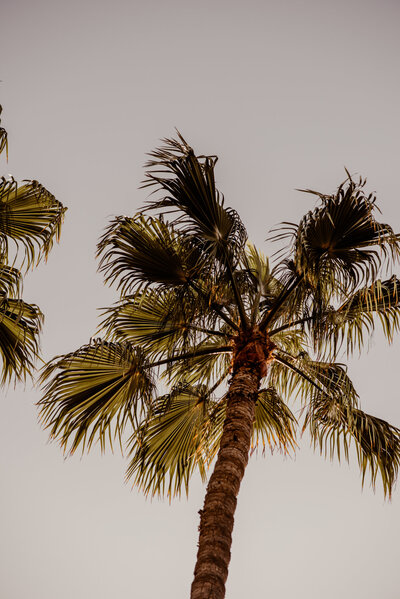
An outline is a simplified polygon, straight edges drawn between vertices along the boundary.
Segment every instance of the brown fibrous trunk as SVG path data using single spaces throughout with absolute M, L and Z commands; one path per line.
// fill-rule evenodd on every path
M 238 493 L 248 460 L 253 428 L 255 408 L 261 378 L 265 376 L 267 364 L 271 358 L 273 346 L 269 339 L 254 330 L 243 334 L 236 339 L 233 363 L 233 372 L 228 391 L 226 414 L 217 459 L 213 473 L 208 483 L 204 506 L 200 513 L 199 539 L 197 559 L 191 591 L 191 599 L 223 599 L 225 595 L 225 586 L 231 554 L 232 533 Z

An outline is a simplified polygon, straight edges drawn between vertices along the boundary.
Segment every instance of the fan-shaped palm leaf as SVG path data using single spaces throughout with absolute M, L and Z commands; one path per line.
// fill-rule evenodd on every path
M 37 306 L 28 304 L 19 299 L 7 298 L 3 296 L 0 300 L 0 350 L 1 364 L 1 383 L 2 385 L 9 381 L 13 376 L 20 380 L 24 380 L 28 374 L 32 371 L 39 347 L 39 334 L 43 318 L 42 314 Z
M 121 443 L 121 436 L 128 421 L 135 426 L 134 419 L 144 406 L 150 402 L 153 390 L 151 373 L 141 352 L 126 343 L 114 343 L 95 340 L 91 344 L 84 346 L 75 352 L 56 358 L 47 365 L 42 374 L 42 382 L 53 377 L 44 387 L 44 395 L 39 403 L 42 422 L 49 428 L 52 437 L 58 439 L 65 451 L 70 441 L 70 451 L 74 452 L 79 445 L 89 448 L 97 438 L 104 449 L 107 437 L 112 445 L 112 427 L 115 435 Z
M 15 298 L 19 296 L 21 289 L 22 282 L 22 278 L 21 274 L 19 270 L 5 264 L 0 267 L 0 298 Z
M 184 230 L 199 237 L 213 253 L 224 260 L 227 249 L 234 254 L 241 251 L 247 238 L 247 233 L 239 216 L 236 211 L 230 208 L 225 208 L 223 198 L 216 188 L 215 184 L 214 169 L 217 158 L 210 156 L 196 156 L 193 149 L 189 147 L 185 140 L 179 134 L 179 140 L 164 139 L 164 146 L 150 154 L 151 158 L 146 165 L 149 169 L 146 175 L 147 179 L 144 186 L 154 186 L 167 194 L 161 200 L 150 203 L 150 208 L 158 210 L 168 208 L 179 212 L 178 217 L 179 221 L 185 224 Z
M 158 399 L 154 404 L 149 416 L 130 440 L 132 457 L 127 472 L 127 478 L 134 477 L 134 481 L 145 493 L 162 494 L 167 490 L 169 496 L 179 494 L 183 485 L 188 493 L 189 480 L 195 469 L 199 469 L 200 475 L 204 480 L 206 473 L 206 468 L 214 456 L 215 446 L 213 442 L 213 431 L 211 427 L 210 412 L 213 403 L 205 387 L 184 384 L 176 387 L 169 394 Z
M 235 210 L 224 207 L 224 199 L 215 188 L 214 169 L 216 159 L 210 156 L 197 157 L 182 137 L 178 140 L 164 140 L 166 145 L 150 154 L 152 158 L 148 163 L 147 181 L 144 186 L 155 186 L 167 195 L 160 200 L 150 203 L 149 208 L 165 212 L 169 208 L 179 213 L 175 223 L 180 225 L 185 234 L 200 243 L 203 251 L 219 261 L 230 280 L 243 327 L 248 328 L 248 321 L 234 273 L 235 266 L 244 256 L 244 247 L 247 237 L 247 233 L 239 216 Z
M 0 384 L 4 384 L 14 376 L 16 380 L 24 380 L 27 374 L 32 374 L 34 364 L 39 348 L 39 332 L 43 316 L 37 306 L 28 304 L 21 299 L 22 281 L 21 270 L 9 264 L 14 263 L 19 259 L 18 249 L 22 247 L 23 255 L 20 265 L 29 268 L 35 261 L 47 256 L 52 246 L 54 238 L 58 239 L 63 218 L 66 209 L 41 185 L 36 181 L 27 181 L 22 185 L 18 185 L 14 179 L 6 180 L 3 176 L 0 181 L 0 342 L 1 380 Z M 0 127 L 0 153 L 5 149 L 8 153 L 7 132 Z M 10 241 L 14 246 L 10 256 Z M 0 105 L 0 115 L 3 110 Z
M 282 396 L 287 397 L 295 393 L 300 396 L 303 402 L 311 401 L 322 393 L 345 406 L 354 407 L 358 405 L 358 395 L 354 388 L 353 384 L 347 374 L 347 369 L 345 365 L 338 363 L 311 360 L 305 351 L 296 357 L 277 349 L 275 354 L 276 360 L 270 365 L 268 382 L 274 388 L 279 391 Z
M 119 278 L 118 286 L 123 294 L 154 284 L 165 286 L 177 286 L 186 285 L 201 274 L 201 270 L 200 255 L 195 245 L 172 226 L 158 219 L 138 215 L 134 218 L 120 217 L 114 220 L 102 238 L 98 246 L 98 255 L 102 254 L 100 269 L 105 273 L 106 281 L 112 283 Z
M 149 290 L 139 293 L 114 307 L 107 310 L 108 315 L 102 326 L 110 337 L 119 340 L 127 340 L 144 348 L 152 358 L 164 356 L 188 333 L 190 318 L 185 318 L 184 310 L 179 310 L 182 306 L 177 300 L 175 290 Z M 181 312 L 178 318 L 176 312 Z
M 107 332 L 108 336 L 117 340 L 127 340 L 134 344 L 140 345 L 151 359 L 171 356 L 187 351 L 207 335 L 215 334 L 224 339 L 225 344 L 229 342 L 229 336 L 221 332 L 206 328 L 201 325 L 204 318 L 209 312 L 209 306 L 205 306 L 198 297 L 189 290 L 182 294 L 177 290 L 173 289 L 153 290 L 148 289 L 144 293 L 139 293 L 107 311 L 108 315 L 102 326 Z
M 319 290 L 318 299 L 329 296 L 338 290 L 355 289 L 357 285 L 367 283 L 376 276 L 384 258 L 389 257 L 398 257 L 400 248 L 399 239 L 389 225 L 380 223 L 374 218 L 373 213 L 377 208 L 375 199 L 372 195 L 366 196 L 363 190 L 365 181 L 355 182 L 350 178 L 340 185 L 337 192 L 330 196 L 309 190 L 302 190 L 316 195 L 322 200 L 322 206 L 317 207 L 314 211 L 307 213 L 298 226 L 293 225 L 295 265 L 297 272 L 305 277 L 315 290 Z
M 374 488 L 378 472 L 380 472 L 385 494 L 391 495 L 393 484 L 396 479 L 400 464 L 400 429 L 392 426 L 385 421 L 370 415 L 358 409 L 350 409 L 334 399 L 321 395 L 315 399 L 307 412 L 303 429 L 309 426 L 314 443 L 319 446 L 321 453 L 328 454 L 331 458 L 336 454 L 340 460 L 341 448 L 345 458 L 349 460 L 349 447 L 352 440 L 355 444 L 359 464 L 362 474 L 363 483 L 368 469 L 370 470 L 372 484 Z
M 250 302 L 250 320 L 253 325 L 259 321 L 259 316 L 269 312 L 271 308 L 276 302 L 281 293 L 283 288 L 279 281 L 274 277 L 270 269 L 269 260 L 260 252 L 256 248 L 253 244 L 248 243 L 246 249 L 245 264 L 247 272 L 250 278 L 251 284 L 247 285 L 248 289 L 246 289 L 247 293 L 251 297 Z
M 286 404 L 279 396 L 275 389 L 271 388 L 263 389 L 259 392 L 256 404 L 253 437 L 253 444 L 256 448 L 261 442 L 263 451 L 267 445 L 271 450 L 277 447 L 286 453 L 295 448 L 296 444 L 296 437 L 295 428 L 297 422 L 294 416 Z
M 228 374 L 231 363 L 233 347 L 218 337 L 213 338 L 210 336 L 208 340 L 195 346 L 188 353 L 187 359 L 180 359 L 169 363 L 163 375 L 169 382 L 175 385 L 187 380 L 192 384 L 201 384 L 211 388 L 223 375 L 224 379 Z
M 255 407 L 255 414 L 252 441 L 252 451 L 257 450 L 261 446 L 263 453 L 267 447 L 272 451 L 277 448 L 285 453 L 287 453 L 296 446 L 296 435 L 295 428 L 297 425 L 297 421 L 288 407 L 273 388 L 259 390 Z M 211 427 L 213 431 L 212 445 L 212 452 L 213 456 L 217 452 L 222 434 L 226 411 L 226 406 L 227 394 L 220 400 L 214 404 L 210 413 L 210 417 Z
M 318 332 L 322 332 L 320 342 L 330 342 L 334 348 L 346 341 L 348 353 L 352 353 L 357 347 L 360 351 L 364 341 L 364 334 L 369 336 L 373 333 L 376 321 L 380 322 L 384 333 L 389 342 L 392 341 L 394 333 L 399 331 L 400 323 L 400 281 L 394 276 L 387 280 L 376 280 L 372 285 L 359 289 L 353 294 L 336 310 L 330 310 L 321 322 Z
M 226 399 L 217 403 L 212 401 L 206 387 L 181 384 L 157 401 L 149 417 L 131 438 L 133 456 L 127 472 L 127 478 L 134 477 L 134 482 L 147 493 L 164 494 L 166 482 L 168 495 L 180 494 L 183 484 L 187 494 L 190 477 L 197 467 L 204 480 L 207 468 L 218 450 L 225 415 Z M 267 444 L 272 450 L 276 445 L 285 452 L 295 447 L 295 433 L 293 425 L 297 422 L 289 409 L 272 389 L 265 389 L 260 392 L 256 405 L 253 443 L 255 447 L 261 442 L 264 450 Z
M 60 230 L 66 208 L 49 192 L 36 181 L 29 181 L 20 187 L 14 179 L 6 181 L 4 178 L 0 183 L 0 234 L 3 256 L 7 256 L 9 241 L 12 240 L 18 248 L 21 244 L 25 255 L 24 260 L 28 268 L 35 260 L 39 261 L 42 256 L 47 257 L 54 240 L 59 238 Z

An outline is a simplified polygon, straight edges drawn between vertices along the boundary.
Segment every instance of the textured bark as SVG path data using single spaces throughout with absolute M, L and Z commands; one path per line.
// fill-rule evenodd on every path
M 255 361 L 246 359 L 236 360 L 228 394 L 226 415 L 216 464 L 208 485 L 203 510 L 200 511 L 199 541 L 197 559 L 191 591 L 191 599 L 223 599 L 225 595 L 225 583 L 227 578 L 235 510 L 240 485 L 247 465 L 252 434 L 256 399 L 262 371 L 261 362 L 258 357 Z

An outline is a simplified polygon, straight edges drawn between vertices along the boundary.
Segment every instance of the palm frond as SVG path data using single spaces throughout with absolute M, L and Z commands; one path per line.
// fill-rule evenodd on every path
M 36 181 L 28 181 L 20 187 L 14 179 L 8 180 L 2 179 L 0 183 L 0 242 L 2 246 L 3 259 L 7 259 L 8 250 L 10 239 L 14 242 L 17 248 L 21 245 L 24 251 L 24 262 L 28 268 L 43 257 L 46 258 L 53 245 L 54 239 L 58 240 L 63 219 L 66 209 L 55 197 Z
M 282 321 L 286 323 L 304 317 L 307 312 L 310 293 L 307 285 L 304 284 L 304 277 L 293 273 L 293 276 L 287 276 L 283 279 L 277 280 L 274 286 L 274 293 L 269 295 L 261 304 L 262 310 L 262 317 L 259 326 L 260 330 L 266 330 L 271 328 L 276 328 Z
M 358 405 L 358 395 L 347 373 L 347 367 L 339 363 L 311 360 L 305 351 L 296 357 L 277 349 L 275 353 L 275 360 L 270 364 L 268 383 L 283 396 L 287 397 L 293 394 L 300 396 L 303 403 L 311 402 L 322 393 L 334 399 L 345 406 L 354 407 Z
M 226 345 L 222 338 L 210 336 L 208 340 L 193 347 L 191 352 L 199 354 L 197 355 L 168 364 L 163 376 L 170 383 L 174 385 L 187 381 L 191 384 L 201 384 L 211 388 L 222 375 L 227 376 L 230 368 L 231 364 L 233 346 Z
M 138 290 L 151 284 L 155 284 L 159 286 L 178 286 L 187 285 L 188 281 L 196 278 L 200 275 L 204 259 L 199 252 L 197 247 L 171 225 L 159 219 L 137 215 L 133 218 L 123 217 L 117 217 L 108 228 L 98 244 L 98 255 L 102 255 L 99 269 L 105 273 L 106 282 L 113 283 L 118 279 L 118 287 L 123 295 Z
M 261 290 L 263 295 L 266 291 L 266 287 L 269 281 L 271 274 L 268 258 L 253 245 L 252 243 L 248 242 L 246 248 L 245 264 L 254 281 Z
M 340 185 L 336 193 L 328 196 L 309 190 L 300 190 L 319 196 L 322 205 L 305 215 L 298 226 L 294 225 L 288 234 L 293 240 L 294 260 L 297 272 L 304 277 L 313 288 L 318 301 L 340 291 L 355 290 L 357 286 L 370 283 L 377 275 L 380 268 L 388 258 L 395 259 L 400 256 L 400 245 L 399 238 L 389 225 L 377 222 L 373 213 L 377 210 L 376 199 L 372 194 L 367 196 L 364 191 L 365 181 L 354 182 L 350 177 Z
M 182 295 L 177 289 L 169 289 L 157 290 L 149 289 L 142 293 L 139 293 L 114 307 L 107 310 L 108 315 L 102 326 L 107 332 L 108 337 L 118 340 L 127 340 L 136 345 L 140 345 L 146 352 L 147 356 L 151 359 L 170 356 L 186 352 L 197 343 L 205 339 L 207 335 L 216 334 L 223 340 L 225 344 L 229 342 L 229 336 L 219 331 L 210 330 L 200 325 L 208 323 L 209 306 L 203 306 L 202 302 L 187 289 Z
M 99 440 L 103 450 L 108 439 L 111 444 L 116 437 L 121 444 L 121 437 L 127 424 L 136 426 L 135 419 L 145 406 L 150 404 L 154 386 L 150 371 L 140 350 L 127 343 L 113 343 L 100 340 L 95 340 L 72 353 L 54 358 L 43 370 L 41 381 L 44 385 L 44 395 L 39 402 L 41 422 L 50 430 L 51 437 L 58 440 L 62 448 L 73 453 L 80 445 L 83 451 L 90 448 L 95 440 Z
M 207 276 L 196 282 L 191 281 L 189 285 L 192 290 L 196 292 L 197 296 L 196 301 L 200 301 L 209 313 L 206 319 L 209 323 L 209 326 L 213 327 L 217 321 L 225 323 L 229 327 L 231 332 L 240 331 L 240 318 L 238 308 L 235 304 L 234 294 L 230 285 L 220 273 L 216 272 Z
M 288 407 L 280 397 L 274 388 L 270 387 L 259 392 L 256 403 L 252 445 L 256 447 L 261 444 L 264 451 L 266 446 L 272 450 L 276 447 L 286 453 L 296 448 L 296 436 L 295 427 L 297 423 L 296 419 Z
M 22 282 L 22 278 L 21 274 L 19 270 L 6 264 L 0 265 L 0 298 L 15 298 L 19 297 L 21 290 Z
M 274 344 L 286 354 L 290 354 L 292 356 L 305 356 L 308 340 L 305 331 L 299 328 L 294 328 L 290 327 L 281 331 L 277 329 L 268 332 L 269 336 L 274 338 L 273 339 Z
M 226 259 L 226 252 L 230 253 L 232 258 L 242 251 L 247 238 L 246 230 L 237 212 L 231 208 L 225 208 L 223 196 L 218 191 L 215 184 L 214 169 L 217 160 L 216 156 L 197 156 L 180 134 L 178 139 L 163 139 L 164 145 L 150 154 L 150 159 L 146 165 L 148 169 L 143 187 L 155 187 L 164 194 L 162 199 L 149 203 L 149 209 L 163 210 L 168 209 L 178 212 L 178 220 L 182 225 L 185 232 L 196 236 L 205 243 L 206 247 L 219 258 Z
M 369 337 L 374 331 L 376 322 L 380 322 L 383 331 L 387 340 L 391 342 L 395 333 L 400 330 L 400 281 L 394 276 L 387 280 L 376 280 L 372 285 L 359 289 L 353 294 L 337 309 L 328 311 L 317 330 L 315 326 L 311 329 L 320 336 L 319 343 L 329 342 L 334 348 L 339 347 L 346 341 L 348 354 L 352 354 L 357 347 L 361 352 L 365 335 Z
M 18 380 L 25 380 L 27 375 L 32 375 L 34 364 L 39 352 L 39 334 L 43 320 L 43 316 L 38 307 L 34 305 L 26 303 L 20 299 L 7 298 L 3 296 L 0 300 L 0 348 L 1 374 L 0 384 L 4 385 L 14 377 Z
M 352 441 L 355 445 L 358 461 L 362 475 L 362 481 L 364 485 L 366 471 L 370 471 L 372 487 L 375 488 L 378 472 L 381 477 L 385 494 L 391 495 L 394 484 L 396 480 L 400 464 L 400 430 L 381 419 L 370 415 L 358 409 L 350 409 L 334 399 L 321 395 L 315 399 L 306 415 L 303 430 L 309 426 L 314 445 L 319 447 L 321 454 L 329 455 L 331 460 L 335 454 L 340 460 L 341 450 L 348 462 L 349 458 L 349 448 Z
M 260 252 L 256 248 L 252 243 L 247 243 L 245 262 L 246 269 L 252 283 L 249 287 L 250 305 L 250 320 L 252 324 L 256 323 L 258 319 L 261 305 L 265 308 L 271 294 L 277 295 L 276 285 L 277 281 L 271 275 L 268 259 Z
M 102 325 L 107 332 L 108 337 L 118 340 L 126 340 L 145 349 L 148 356 L 154 359 L 168 354 L 176 348 L 177 343 L 182 345 L 182 341 L 189 331 L 189 323 L 181 304 L 177 300 L 175 290 L 166 289 L 160 290 L 149 289 L 136 295 L 107 310 L 108 315 Z M 180 313 L 181 318 L 177 317 L 177 312 Z
M 151 412 L 130 440 L 132 457 L 127 472 L 127 479 L 134 477 L 134 483 L 147 494 L 162 494 L 166 491 L 169 496 L 180 495 L 183 486 L 187 494 L 191 475 L 197 468 L 205 481 L 207 467 L 214 456 L 213 432 L 210 419 L 210 411 L 213 403 L 205 387 L 182 384 L 172 389 L 169 394 L 161 397 L 154 403 Z

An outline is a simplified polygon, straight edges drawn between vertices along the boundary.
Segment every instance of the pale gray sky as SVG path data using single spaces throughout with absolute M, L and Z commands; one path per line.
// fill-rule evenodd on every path
M 40 180 L 69 208 L 61 241 L 47 263 L 27 277 L 24 299 L 38 303 L 46 315 L 42 346 L 45 359 L 75 349 L 90 339 L 98 324 L 98 309 L 117 299 L 116 293 L 104 287 L 94 259 L 95 243 L 112 215 L 134 213 L 146 197 L 139 189 L 146 152 L 154 148 L 160 137 L 173 135 L 175 125 L 198 151 L 220 155 L 216 176 L 227 203 L 240 211 L 253 241 L 268 251 L 264 240 L 270 227 L 282 221 L 297 221 L 313 204 L 312 197 L 293 191 L 302 186 L 331 193 L 344 177 L 344 167 L 368 177 L 369 188 L 377 192 L 384 220 L 400 231 L 400 212 L 398 179 L 400 154 L 399 3 L 395 1 L 235 1 L 221 0 L 185 1 L 3 0 L 0 10 L 0 101 L 10 144 L 8 165 L 3 157 L 1 173 Z M 75 457 L 65 462 L 56 444 L 47 444 L 47 433 L 40 429 L 34 405 L 40 394 L 29 386 L 9 390 L 1 400 L 0 448 L 0 595 L 2 599 L 143 599 L 188 597 L 196 553 L 198 514 L 206 489 L 195 479 L 189 501 L 149 501 L 124 483 L 125 461 L 118 455 Z M 357 463 L 338 466 L 313 453 L 304 438 L 295 460 L 276 455 L 252 458 L 240 493 L 226 599 L 275 597 L 281 599 L 349 599 L 399 598 L 399 577 L 400 488 L 395 491 L 392 503 L 384 502 L 381 486 L 374 495 L 368 484 L 362 493 Z M 352 362 L 351 371 L 365 409 L 400 426 L 400 401 L 398 387 L 399 339 L 388 349 L 378 334 L 368 355 Z

